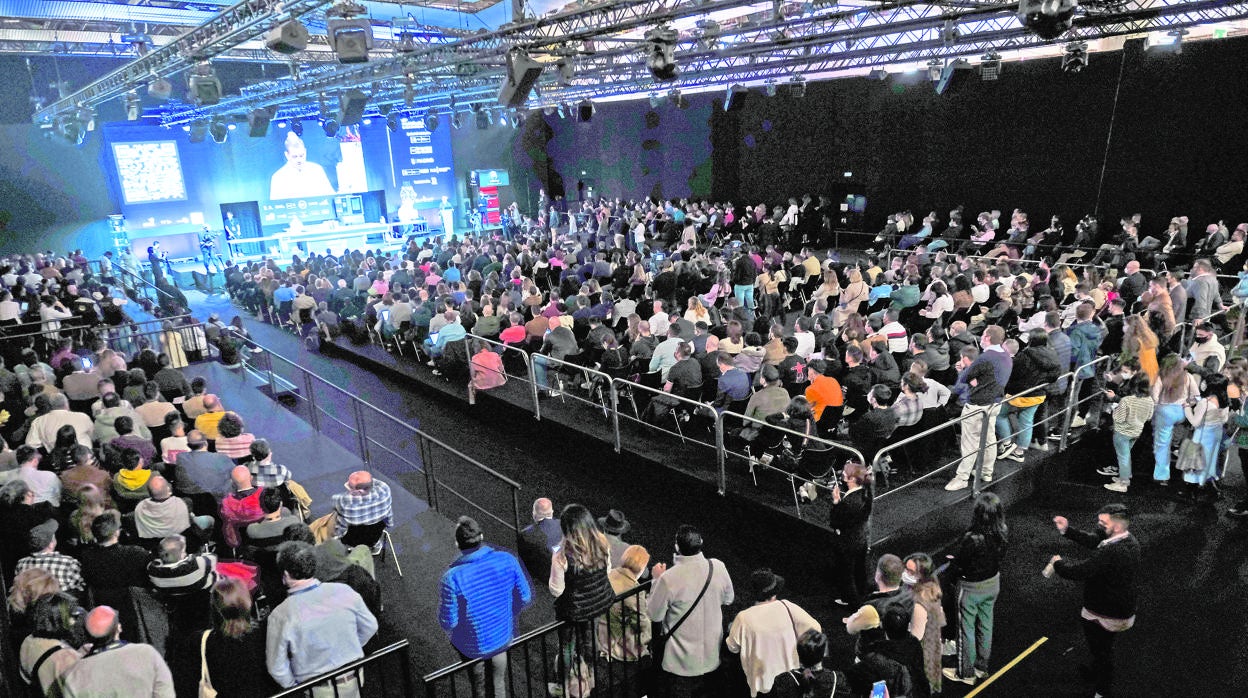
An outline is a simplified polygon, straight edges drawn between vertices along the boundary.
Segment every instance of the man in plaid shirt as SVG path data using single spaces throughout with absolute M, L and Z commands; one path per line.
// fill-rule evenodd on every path
M 58 522 L 53 519 L 40 524 L 32 529 L 29 535 L 30 546 L 34 553 L 18 561 L 15 569 L 17 573 L 33 568 L 41 568 L 50 573 L 58 582 L 62 590 L 75 594 L 85 591 L 85 584 L 81 574 L 81 566 L 78 560 L 55 551 Z
M 356 471 L 351 474 L 345 484 L 347 492 L 333 495 L 334 510 L 337 515 L 337 522 L 335 528 L 335 536 L 340 537 L 346 533 L 348 526 L 353 526 L 373 524 L 384 520 L 387 528 L 392 526 L 392 502 L 390 488 L 386 483 L 376 480 L 366 471 Z
M 250 453 L 252 460 L 248 465 L 255 486 L 268 488 L 281 486 L 289 480 L 291 475 L 289 470 L 286 466 L 272 462 L 271 446 L 266 439 L 257 439 L 250 444 Z

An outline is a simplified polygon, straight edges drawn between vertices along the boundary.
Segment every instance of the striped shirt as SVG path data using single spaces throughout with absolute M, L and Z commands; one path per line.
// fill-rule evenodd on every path
M 217 581 L 216 558 L 210 554 L 190 555 L 177 562 L 170 564 L 163 563 L 158 559 L 150 561 L 147 568 L 149 580 L 156 589 L 174 593 L 188 593 L 209 588 Z

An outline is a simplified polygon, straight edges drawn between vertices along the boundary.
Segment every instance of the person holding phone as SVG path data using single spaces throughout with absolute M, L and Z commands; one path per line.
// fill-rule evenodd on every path
M 830 523 L 834 536 L 832 548 L 834 582 L 838 595 L 835 601 L 838 605 L 857 608 L 866 592 L 867 577 L 868 521 L 871 513 L 873 500 L 873 475 L 870 469 L 861 463 L 850 461 L 843 467 L 841 475 L 846 489 L 841 489 L 839 480 L 835 478 L 832 484 Z

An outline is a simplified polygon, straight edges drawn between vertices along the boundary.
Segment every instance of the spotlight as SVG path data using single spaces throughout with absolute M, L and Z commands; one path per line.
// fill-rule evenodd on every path
M 743 86 L 739 84 L 731 84 L 726 89 L 723 110 L 728 111 L 733 108 L 734 102 L 739 105 L 742 98 L 748 90 Z
M 557 80 L 558 84 L 565 86 L 571 86 L 575 73 L 575 66 L 570 58 L 558 60 L 555 64 L 558 70 L 558 75 Z
M 201 62 L 192 68 L 188 81 L 188 91 L 193 102 L 198 106 L 206 106 L 219 104 L 222 94 L 222 85 L 209 62 Z
M 336 137 L 339 129 L 339 124 L 335 119 L 329 118 L 331 119 L 324 119 L 321 123 L 324 133 L 326 137 Z
M 886 80 L 888 76 L 888 72 L 882 68 L 875 68 L 870 71 L 868 78 L 872 80 L 877 80 L 881 81 Z
M 986 81 L 994 81 L 999 79 L 1002 66 L 1002 60 L 1000 54 L 993 52 L 989 52 L 982 57 L 980 67 L 981 80 Z
M 208 130 L 214 142 L 218 144 L 222 144 L 226 142 L 229 133 L 229 129 L 224 121 L 219 118 L 213 120 Z
M 966 59 L 958 58 L 945 65 L 934 87 L 936 94 L 941 95 L 951 88 L 963 83 L 969 78 L 972 68 L 970 64 Z
M 208 132 L 208 120 L 201 118 L 193 120 L 190 124 L 189 139 L 190 143 L 199 143 L 204 141 Z
M 394 48 L 395 52 L 401 54 L 408 54 L 416 52 L 418 48 L 413 34 L 407 31 L 399 32 Z
M 452 114 L 451 125 L 453 129 L 459 129 L 463 126 L 462 112 L 456 112 Z
M 934 83 L 938 82 L 941 78 L 943 67 L 943 62 L 939 59 L 932 59 L 927 64 L 927 74 L 930 81 Z
M 491 123 L 491 119 L 490 115 L 487 111 L 479 109 L 479 105 L 474 105 L 476 128 L 483 130 L 488 129 Z
M 266 35 L 265 44 L 268 49 L 286 55 L 290 55 L 306 49 L 309 41 L 309 33 L 307 27 L 298 21 L 292 20 L 273 27 Z
M 424 123 L 427 131 L 432 132 L 437 129 L 439 122 L 438 114 L 431 108 L 425 115 Z
M 796 98 L 803 98 L 806 93 L 806 82 L 805 78 L 799 75 L 791 77 L 788 84 L 791 95 Z
M 950 46 L 956 43 L 960 35 L 956 20 L 951 18 L 945 20 L 942 27 L 942 44 L 946 46 Z
M 517 111 L 513 116 L 512 120 L 512 124 L 514 128 L 518 128 L 522 127 L 527 119 L 525 112 Z
M 386 124 L 388 129 L 393 132 L 398 130 L 400 125 L 398 115 L 397 113 L 391 112 L 386 117 Z
M 141 101 L 139 96 L 137 90 L 130 90 L 125 97 L 125 104 L 127 119 L 129 121 L 137 121 L 141 115 Z
M 157 77 L 147 84 L 147 91 L 150 96 L 162 101 L 170 98 L 172 94 L 172 83 L 166 79 Z
M 1064 72 L 1073 73 L 1078 73 L 1087 65 L 1088 59 L 1087 42 L 1071 42 L 1066 45 L 1062 59 L 1061 68 Z
M 677 30 L 665 25 L 661 25 L 650 30 L 645 34 L 645 39 L 649 44 L 647 51 L 647 66 L 655 79 L 659 81 L 669 81 L 675 79 L 679 72 L 675 60 L 674 53 L 679 37 Z
M 1021 0 L 1018 10 L 1018 16 L 1021 23 L 1032 32 L 1043 39 L 1050 40 L 1058 38 L 1072 27 L 1074 10 L 1079 6 L 1077 0 Z
M 270 124 L 276 113 L 277 107 L 266 107 L 252 110 L 247 116 L 250 137 L 266 137 Z
M 588 122 L 592 120 L 595 110 L 594 104 L 587 98 L 577 104 L 577 119 L 581 122 Z
M 291 121 L 290 126 L 292 132 L 297 136 L 302 136 L 304 131 L 303 120 L 297 117 Z
M 358 89 L 348 89 L 339 98 L 337 120 L 340 124 L 348 126 L 359 124 L 363 116 L 369 96 Z
M 339 62 L 345 64 L 361 63 L 369 60 L 368 52 L 373 48 L 373 36 L 371 20 L 356 16 L 366 14 L 367 10 L 363 5 L 348 0 L 328 10 L 325 15 L 333 18 L 327 20 L 327 39 Z
M 767 97 L 775 97 L 777 93 L 777 83 L 774 78 L 770 78 L 765 81 L 764 91 Z

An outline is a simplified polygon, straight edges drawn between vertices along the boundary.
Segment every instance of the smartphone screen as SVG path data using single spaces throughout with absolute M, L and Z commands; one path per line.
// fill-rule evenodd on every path
M 889 698 L 889 694 L 886 683 L 885 681 L 877 681 L 873 686 L 870 694 L 870 698 Z

